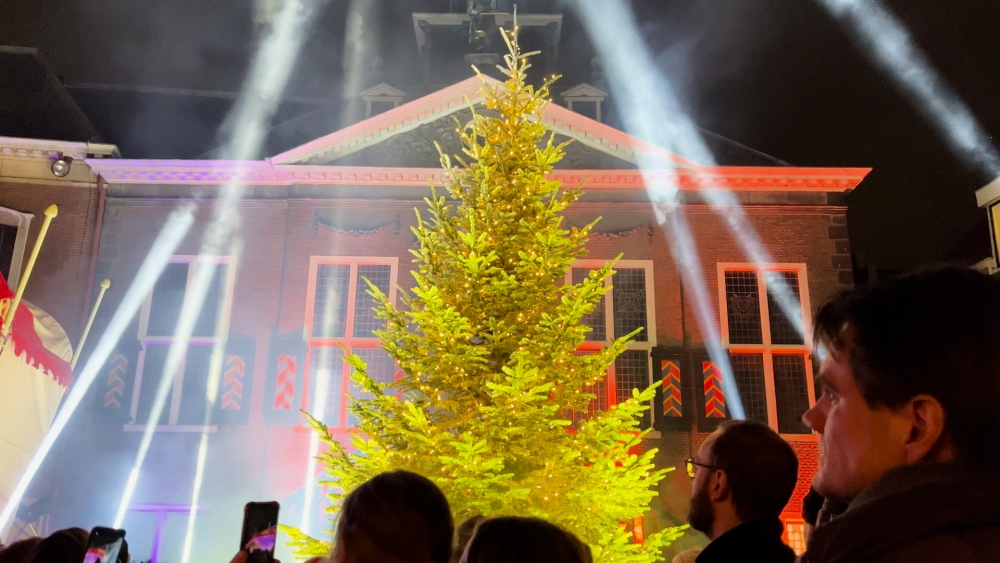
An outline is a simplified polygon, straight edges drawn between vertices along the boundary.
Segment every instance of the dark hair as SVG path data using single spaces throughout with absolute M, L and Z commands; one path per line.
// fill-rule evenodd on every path
M 478 525 L 467 549 L 466 563 L 592 563 L 592 558 L 589 547 L 572 534 L 553 524 L 537 518 L 515 517 L 498 517 L 485 519 Z
M 457 562 L 474 534 L 476 527 L 486 517 L 477 514 L 468 518 L 461 523 L 458 527 L 455 534 L 455 543 L 452 555 L 452 561 Z
M 763 517 L 778 517 L 791 497 L 798 479 L 798 460 L 790 445 L 768 426 L 759 422 L 744 420 L 731 420 L 720 425 L 717 436 L 711 447 L 711 460 L 710 464 L 726 472 L 734 506 L 739 517 L 744 522 Z
M 89 538 L 88 532 L 80 528 L 67 528 L 53 533 L 38 544 L 34 557 L 31 559 L 32 563 L 65 563 L 82 561 L 85 555 Z
M 959 457 L 964 461 L 983 466 L 1000 466 L 1000 449 L 995 445 L 1000 438 L 1000 421 L 995 412 L 1000 400 L 1000 281 L 970 269 L 945 266 L 892 279 L 872 287 L 842 291 L 821 305 L 815 319 L 815 333 L 818 340 L 837 352 L 847 352 L 854 380 L 869 407 L 899 408 L 917 395 L 926 394 L 940 402 L 946 414 L 945 431 L 952 439 Z
M 39 537 L 32 537 L 17 541 L 4 548 L 0 548 L 0 563 L 30 563 L 43 539 Z
M 377 475 L 357 488 L 346 497 L 341 508 L 336 535 L 338 547 L 343 550 L 347 563 L 448 563 L 452 547 L 453 524 L 448 502 L 438 487 L 428 479 L 412 472 L 398 470 Z

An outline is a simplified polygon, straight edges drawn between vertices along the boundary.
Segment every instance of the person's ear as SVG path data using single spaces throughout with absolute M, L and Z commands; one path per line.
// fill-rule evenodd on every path
M 709 477 L 708 490 L 710 500 L 714 502 L 723 502 L 729 495 L 729 490 L 728 477 L 725 471 L 721 469 L 714 469 Z
M 943 407 L 937 399 L 928 395 L 917 395 L 904 406 L 901 413 L 906 419 L 910 427 L 904 445 L 907 463 L 914 463 L 925 459 L 935 461 L 951 461 L 955 455 L 952 446 L 945 432 L 946 414 Z

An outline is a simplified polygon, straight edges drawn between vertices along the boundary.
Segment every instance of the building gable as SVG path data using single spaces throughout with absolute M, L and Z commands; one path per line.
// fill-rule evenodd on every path
M 440 165 L 438 146 L 448 155 L 461 155 L 462 147 L 455 122 L 463 124 L 471 122 L 471 110 L 464 108 L 453 113 L 419 125 L 413 129 L 390 136 L 382 141 L 334 160 L 331 164 L 343 166 L 355 166 L 421 168 L 433 168 Z M 565 157 L 554 167 L 558 169 L 635 169 L 635 164 L 620 157 L 584 144 L 565 134 L 556 134 L 555 143 L 571 142 L 565 148 Z
M 470 104 L 475 105 L 482 101 L 480 90 L 483 81 L 476 76 L 275 156 L 270 160 L 275 164 L 287 164 L 433 167 L 439 163 L 434 142 L 438 142 L 447 153 L 454 154 L 460 150 L 454 119 L 464 124 L 471 118 Z M 663 167 L 698 168 L 696 163 L 557 105 L 549 104 L 542 119 L 557 135 L 557 139 L 575 141 L 567 150 L 566 167 L 595 169 L 635 169 L 637 154 L 647 155 L 663 163 Z M 497 84 L 495 79 L 483 77 L 489 84 Z

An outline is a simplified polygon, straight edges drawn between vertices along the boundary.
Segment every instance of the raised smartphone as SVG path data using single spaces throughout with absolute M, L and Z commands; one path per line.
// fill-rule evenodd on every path
M 274 559 L 274 553 L 279 510 L 279 502 L 272 501 L 270 502 L 253 502 L 247 503 L 244 509 L 244 517 L 241 538 L 240 549 L 246 551 L 248 556 L 248 563 L 272 563 Z
M 95 527 L 91 532 L 87 550 L 82 563 L 127 563 L 129 559 L 128 554 L 128 546 L 125 540 L 125 530 L 102 527 Z

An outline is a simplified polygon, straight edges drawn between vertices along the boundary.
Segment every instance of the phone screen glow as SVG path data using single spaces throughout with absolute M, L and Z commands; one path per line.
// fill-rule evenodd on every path
M 255 534 L 244 547 L 247 552 L 251 553 L 255 551 L 262 551 L 273 552 L 276 541 L 276 526 L 272 526 Z
M 101 545 L 89 547 L 85 555 L 84 563 L 116 563 L 122 543 L 122 538 L 116 538 L 109 543 Z

